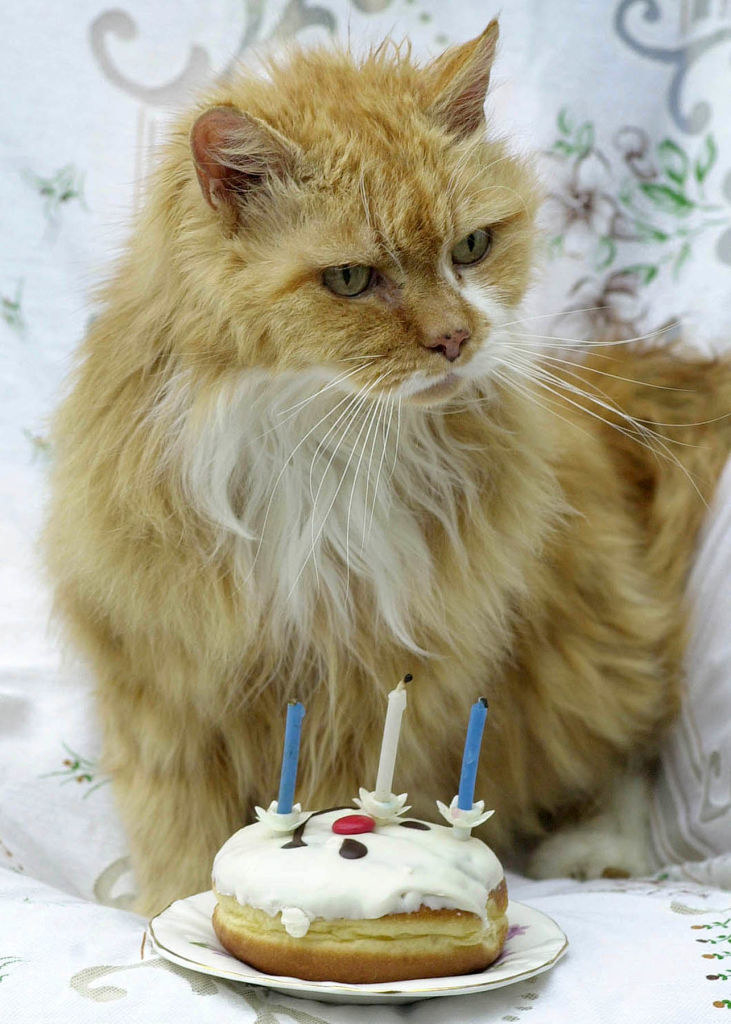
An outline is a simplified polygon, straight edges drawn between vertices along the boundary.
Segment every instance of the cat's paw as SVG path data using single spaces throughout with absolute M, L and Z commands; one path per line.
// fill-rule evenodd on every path
M 540 879 L 560 877 L 570 877 L 580 880 L 585 880 L 603 877 L 618 878 L 647 875 L 653 870 L 644 837 L 618 835 L 587 824 L 561 830 L 540 843 L 529 859 L 527 870 L 529 877 Z

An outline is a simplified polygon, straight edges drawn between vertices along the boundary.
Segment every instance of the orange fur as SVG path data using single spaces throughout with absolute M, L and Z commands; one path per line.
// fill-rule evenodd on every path
M 331 50 L 293 51 L 260 77 L 243 72 L 179 120 L 152 183 L 147 208 L 110 283 L 54 428 L 58 455 L 45 541 L 59 608 L 73 641 L 94 666 L 105 759 L 129 836 L 146 912 L 208 885 L 212 856 L 227 836 L 276 791 L 285 701 L 295 695 L 307 705 L 297 795 L 310 807 L 346 801 L 375 778 L 386 693 L 406 670 L 415 675 L 395 779 L 419 814 L 455 791 L 468 705 L 483 691 L 491 703 L 477 792 L 498 809 L 485 834 L 500 851 L 599 796 L 613 772 L 640 756 L 650 758 L 677 706 L 684 580 L 704 503 L 679 469 L 575 407 L 570 389 L 548 396 L 537 385 L 480 369 L 500 335 L 496 310 L 515 311 L 530 279 L 537 191 L 531 169 L 477 124 L 497 32 L 492 24 L 483 36 L 420 69 L 405 51 L 383 47 L 362 60 Z M 592 390 L 592 368 L 691 389 L 674 413 L 683 422 L 705 421 L 729 412 L 729 366 L 625 347 L 575 370 Z M 672 449 L 708 497 L 729 446 L 719 423 L 660 431 L 702 447 Z M 459 323 L 473 335 L 459 361 L 460 379 L 440 402 L 396 396 L 415 375 L 441 380 L 445 360 L 425 343 Z M 600 385 L 624 410 L 657 422 L 672 420 L 671 393 L 600 376 Z M 351 262 L 376 266 L 381 284 L 356 301 L 335 296 L 321 285 L 322 268 Z M 461 271 L 443 267 L 444 255 L 465 233 L 490 225 L 494 247 L 483 262 Z M 361 389 L 373 390 L 331 436 L 337 403 Z

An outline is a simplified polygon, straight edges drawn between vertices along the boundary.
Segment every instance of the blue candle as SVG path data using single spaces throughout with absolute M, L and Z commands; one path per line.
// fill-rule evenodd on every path
M 285 734 L 279 792 L 277 806 L 277 814 L 291 814 L 296 781 L 302 720 L 306 711 L 301 702 L 289 702 L 287 710 Z
M 463 810 L 471 810 L 473 805 L 475 784 L 481 743 L 488 707 L 487 700 L 483 697 L 472 705 L 465 743 L 460 779 L 458 797 L 458 809 Z

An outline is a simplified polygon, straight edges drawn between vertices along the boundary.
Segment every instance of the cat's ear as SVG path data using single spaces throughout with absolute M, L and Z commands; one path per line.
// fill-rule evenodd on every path
M 255 193 L 262 188 L 268 178 L 283 178 L 292 173 L 298 158 L 298 148 L 269 125 L 259 119 L 227 106 L 209 108 L 196 119 L 190 134 L 190 144 L 196 172 L 204 198 L 221 216 L 226 230 L 230 233 L 236 229 L 247 204 Z
M 480 36 L 464 44 L 449 48 L 427 68 L 432 80 L 429 84 L 431 101 L 429 113 L 449 131 L 461 136 L 468 135 L 484 124 L 484 104 L 499 33 L 498 21 L 494 18 Z

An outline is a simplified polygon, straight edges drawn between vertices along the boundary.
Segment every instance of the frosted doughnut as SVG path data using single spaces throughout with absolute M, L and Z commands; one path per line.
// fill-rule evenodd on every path
M 386 824 L 363 825 L 363 817 L 347 807 L 314 813 L 289 836 L 274 833 L 261 821 L 237 831 L 221 848 L 213 862 L 212 883 L 218 901 L 212 921 L 220 941 L 230 953 L 264 972 L 307 979 L 362 983 L 459 974 L 484 969 L 500 954 L 507 930 L 507 891 L 502 867 L 491 849 L 477 838 L 459 839 L 449 827 L 409 818 Z M 345 818 L 360 818 L 361 823 L 351 828 Z

